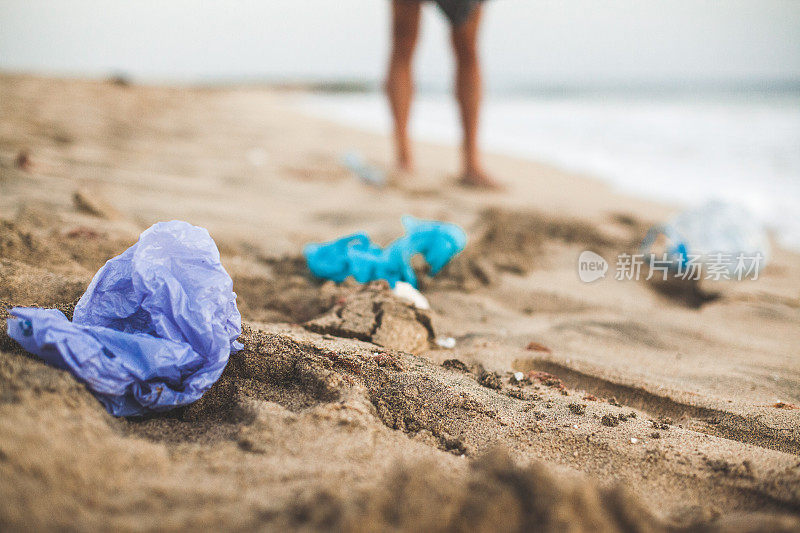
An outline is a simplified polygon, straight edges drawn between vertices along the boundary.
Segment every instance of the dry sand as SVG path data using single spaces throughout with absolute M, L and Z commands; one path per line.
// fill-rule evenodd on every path
M 244 319 L 243 352 L 233 355 L 223 377 L 199 402 L 166 415 L 140 419 L 113 419 L 73 376 L 26 355 L 0 332 L 0 527 L 4 529 L 67 529 L 180 530 L 198 526 L 235 529 L 658 531 L 676 530 L 799 530 L 800 520 L 800 257 L 779 250 L 760 280 L 690 287 L 607 280 L 585 285 L 576 278 L 577 254 L 589 248 L 609 258 L 634 249 L 648 224 L 669 214 L 671 208 L 626 197 L 595 181 L 522 160 L 492 156 L 487 164 L 509 187 L 505 193 L 478 193 L 453 186 L 456 151 L 442 146 L 420 145 L 420 178 L 379 191 L 362 185 L 338 164 L 341 152 L 356 146 L 378 164 L 388 165 L 388 140 L 301 115 L 292 104 L 295 95 L 260 89 L 178 89 L 0 76 L 0 303 L 58 307 L 68 312 L 102 263 L 134 242 L 139 232 L 158 220 L 182 219 L 208 228 L 222 251 Z M 469 247 L 440 276 L 422 281 L 433 310 L 420 312 L 395 299 L 383 285 L 325 284 L 310 277 L 299 254 L 303 244 L 364 229 L 384 243 L 398 235 L 402 213 L 460 223 L 469 231 Z M 455 336 L 455 349 L 436 348 L 436 336 Z

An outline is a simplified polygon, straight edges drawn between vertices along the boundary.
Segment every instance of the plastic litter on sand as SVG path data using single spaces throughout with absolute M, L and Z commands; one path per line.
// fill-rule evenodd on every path
M 466 235 L 460 227 L 454 224 L 435 221 L 425 221 L 406 215 L 401 220 L 407 233 L 385 248 L 375 245 L 365 233 L 356 233 L 331 242 L 309 244 L 303 249 L 308 266 L 312 273 L 318 277 L 340 282 L 351 276 L 361 283 L 382 279 L 387 281 L 393 289 L 398 281 L 404 281 L 417 288 L 417 278 L 410 261 L 414 255 L 421 254 L 430 267 L 430 274 L 435 275 L 458 253 L 466 247 Z
M 242 348 L 236 340 L 241 332 L 241 320 L 231 279 L 221 264 L 219 252 L 207 230 L 179 221 L 157 223 L 142 233 L 137 243 L 105 264 L 96 274 L 75 308 L 72 323 L 58 309 L 14 308 L 8 323 L 8 334 L 27 350 L 52 365 L 70 371 L 91 390 L 111 414 L 118 416 L 140 415 L 167 410 L 196 401 L 215 383 L 226 366 L 230 353 Z
M 666 240 L 666 246 L 661 255 L 666 256 L 676 270 L 680 267 L 685 269 L 692 260 L 699 264 L 710 262 L 721 255 L 730 255 L 730 260 L 723 265 L 730 274 L 737 266 L 736 258 L 741 255 L 751 260 L 757 258 L 756 268 L 760 269 L 766 266 L 771 254 L 771 248 L 767 231 L 756 217 L 743 207 L 718 201 L 711 201 L 699 207 L 682 212 L 666 223 L 652 227 L 646 236 L 641 246 L 641 253 L 646 254 L 655 253 L 656 245 L 662 235 Z
M 364 182 L 372 186 L 381 187 L 385 186 L 387 180 L 384 172 L 379 168 L 369 164 L 360 153 L 354 150 L 350 150 L 342 155 L 342 164 Z

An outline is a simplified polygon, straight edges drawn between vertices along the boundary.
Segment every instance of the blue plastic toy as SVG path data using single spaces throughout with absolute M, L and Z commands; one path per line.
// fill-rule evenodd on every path
M 352 275 L 358 282 L 363 283 L 383 278 L 393 288 L 397 281 L 405 281 L 417 288 L 417 279 L 411 264 L 411 258 L 416 254 L 421 254 L 430 266 L 432 275 L 436 274 L 449 262 L 452 257 L 464 249 L 466 242 L 466 235 L 460 227 L 454 224 L 422 220 L 406 215 L 401 220 L 407 233 L 384 249 L 372 243 L 365 233 L 356 233 L 328 243 L 308 244 L 303 251 L 309 268 L 315 276 L 340 282 Z
M 236 340 L 241 332 L 241 320 L 231 279 L 221 264 L 218 249 L 206 230 L 178 220 L 156 224 L 141 234 L 139 241 L 123 253 L 107 262 L 98 272 L 76 306 L 72 323 L 58 309 L 16 308 L 10 310 L 15 317 L 8 320 L 8 334 L 30 352 L 56 367 L 69 370 L 91 390 L 111 414 L 118 416 L 140 415 L 167 410 L 196 401 L 215 383 L 226 366 L 230 353 L 242 348 Z

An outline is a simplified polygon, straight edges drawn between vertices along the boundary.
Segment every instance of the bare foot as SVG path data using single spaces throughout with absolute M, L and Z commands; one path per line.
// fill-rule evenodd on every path
M 458 181 L 459 184 L 466 187 L 470 187 L 494 190 L 504 190 L 505 186 L 481 170 L 469 170 L 464 172 Z

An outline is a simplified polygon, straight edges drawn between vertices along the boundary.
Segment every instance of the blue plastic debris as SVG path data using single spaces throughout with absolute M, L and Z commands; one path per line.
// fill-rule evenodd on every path
M 139 241 L 123 253 L 107 262 L 97 273 L 77 305 L 71 322 L 58 309 L 16 308 L 10 310 L 15 318 L 8 319 L 8 334 L 30 352 L 56 367 L 68 370 L 84 383 L 114 416 L 129 416 L 164 411 L 196 401 L 216 382 L 226 365 L 231 352 L 242 348 L 237 339 L 241 332 L 241 320 L 231 279 L 221 264 L 219 252 L 207 230 L 179 221 L 157 223 L 141 234 Z
M 417 254 L 421 254 L 430 266 L 432 275 L 438 273 L 452 257 L 464 249 L 466 242 L 466 235 L 460 227 L 454 224 L 422 220 L 406 215 L 401 220 L 407 233 L 385 248 L 373 244 L 365 233 L 356 233 L 328 243 L 308 244 L 303 251 L 309 268 L 315 276 L 340 282 L 352 275 L 358 282 L 363 283 L 383 278 L 393 288 L 397 281 L 404 281 L 417 288 L 416 276 L 411 264 L 411 258 Z

